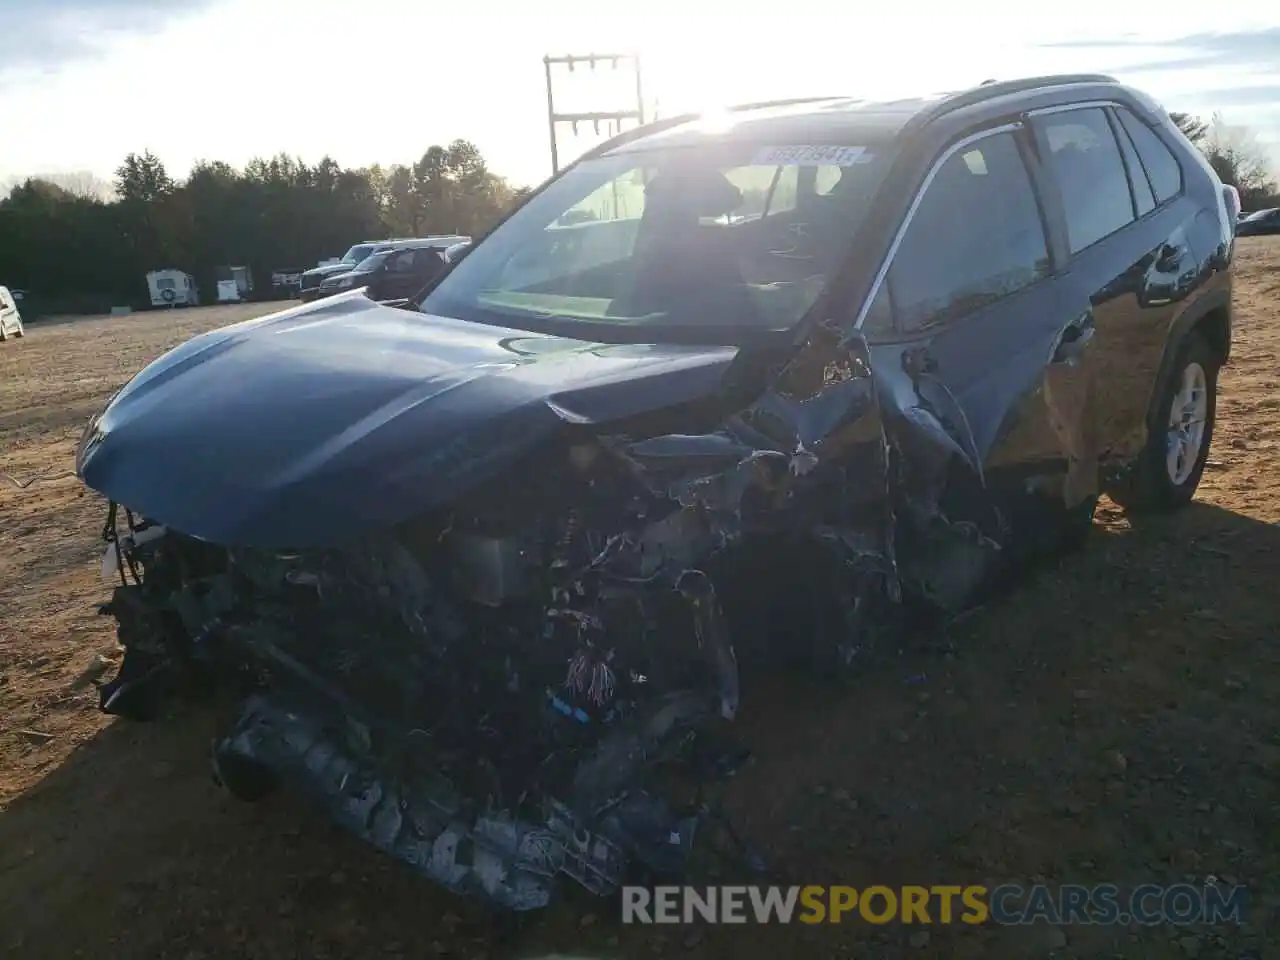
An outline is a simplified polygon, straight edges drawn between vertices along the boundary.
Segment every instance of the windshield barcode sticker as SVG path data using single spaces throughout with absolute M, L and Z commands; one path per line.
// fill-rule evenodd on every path
M 866 147 L 858 146 L 818 145 L 788 145 L 764 147 L 758 151 L 752 161 L 753 165 L 824 165 L 849 166 L 870 161 L 871 157 Z

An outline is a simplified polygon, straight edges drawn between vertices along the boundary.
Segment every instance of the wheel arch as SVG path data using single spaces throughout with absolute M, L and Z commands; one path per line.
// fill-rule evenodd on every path
M 1192 324 L 1189 331 L 1203 336 L 1218 358 L 1222 366 L 1230 359 L 1231 345 L 1231 319 L 1229 305 L 1219 305 L 1202 314 Z
M 1158 373 L 1149 397 L 1147 418 L 1148 426 L 1160 426 L 1154 423 L 1159 400 L 1171 376 L 1178 356 L 1188 337 L 1194 334 L 1204 337 L 1222 366 L 1230 359 L 1232 334 L 1231 287 L 1223 287 L 1204 294 L 1177 315 L 1170 327 L 1165 343 Z

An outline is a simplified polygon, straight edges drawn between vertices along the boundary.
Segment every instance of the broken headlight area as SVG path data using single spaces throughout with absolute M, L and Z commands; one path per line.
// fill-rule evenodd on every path
M 603 445 L 564 450 L 559 469 L 524 489 L 511 483 L 476 492 L 448 510 L 332 548 L 292 552 L 209 544 L 110 508 L 105 569 L 121 579 L 104 611 L 114 616 L 125 656 L 119 675 L 99 689 L 104 711 L 139 718 L 153 717 L 165 695 L 218 688 L 242 695 L 239 719 L 214 748 L 215 777 L 235 794 L 253 800 L 279 784 L 311 798 L 335 821 L 454 891 L 517 911 L 543 906 L 561 873 L 596 893 L 608 893 L 639 868 L 664 877 L 684 872 L 700 816 L 713 804 L 710 792 L 745 756 L 723 729 L 739 708 L 738 662 L 716 580 L 701 566 L 743 538 L 741 502 L 769 486 L 757 477 L 713 491 L 700 482 L 677 484 L 658 497 L 629 473 L 635 465 Z

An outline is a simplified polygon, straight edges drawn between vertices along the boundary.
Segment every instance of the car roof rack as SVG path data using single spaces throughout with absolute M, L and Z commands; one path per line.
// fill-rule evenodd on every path
M 901 132 L 905 133 L 951 112 L 992 99 L 1021 92 L 1053 87 L 1080 84 L 1115 84 L 1119 82 L 1114 76 L 1098 73 L 1081 73 L 1037 76 L 1006 81 L 987 80 L 978 86 L 949 95 L 924 108 L 908 120 Z M 584 153 L 579 159 L 594 158 L 636 139 L 696 120 L 706 114 L 700 113 L 686 113 L 656 121 L 625 131 Z M 758 101 L 725 106 L 725 111 L 731 113 L 841 100 L 855 100 L 859 98 L 847 96 L 814 96 Z
M 738 112 L 750 110 L 785 107 L 789 106 L 840 100 L 853 100 L 858 99 L 847 95 L 839 95 L 835 96 L 811 96 L 758 101 L 731 105 L 723 108 L 729 112 Z
M 1118 84 L 1116 77 L 1099 73 L 1080 73 L 1037 76 L 1005 81 L 988 80 L 977 86 L 948 96 L 920 111 L 904 127 L 904 131 L 914 129 L 947 114 L 963 108 L 1008 95 L 1053 87 L 1083 84 Z
M 625 131 L 584 153 L 579 159 L 592 158 L 644 136 L 650 135 L 686 123 L 695 121 L 706 115 L 707 112 L 690 112 L 654 121 Z M 808 96 L 804 97 L 759 101 L 730 105 L 723 108 L 725 112 L 735 113 L 759 109 L 774 108 L 830 101 L 852 99 L 846 96 Z

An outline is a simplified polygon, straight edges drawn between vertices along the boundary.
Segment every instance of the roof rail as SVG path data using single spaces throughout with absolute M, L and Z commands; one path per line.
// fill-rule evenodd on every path
M 1119 82 L 1113 76 L 1097 73 L 1081 73 L 1038 76 L 1006 81 L 987 80 L 980 85 L 943 98 L 937 103 L 923 109 L 905 124 L 902 132 L 906 132 L 956 110 L 999 97 L 1041 88 L 1079 84 L 1114 84 Z M 639 138 L 699 119 L 703 114 L 691 112 L 652 122 L 621 133 L 583 154 L 580 159 L 592 158 Z M 735 104 L 724 108 L 728 112 L 734 113 L 752 110 L 852 99 L 848 96 L 810 96 Z
M 587 159 L 596 157 L 610 150 L 644 136 L 700 119 L 706 113 L 690 112 L 654 121 L 625 131 L 602 143 L 583 154 L 579 159 Z M 752 102 L 732 105 L 722 108 L 727 112 L 735 113 L 758 109 L 782 107 L 811 103 L 850 99 L 846 96 L 824 96 L 820 97 L 802 97 Z
M 1079 84 L 1114 84 L 1118 82 L 1115 77 L 1104 74 L 1082 73 L 1038 76 L 1006 81 L 989 80 L 978 86 L 945 97 L 937 103 L 922 110 L 905 125 L 904 130 L 914 129 L 953 111 L 1003 96 L 1045 88 Z
M 760 109 L 773 108 L 829 101 L 854 99 L 847 96 L 807 96 L 801 97 L 752 102 L 732 105 L 725 108 L 728 112 L 736 112 Z

